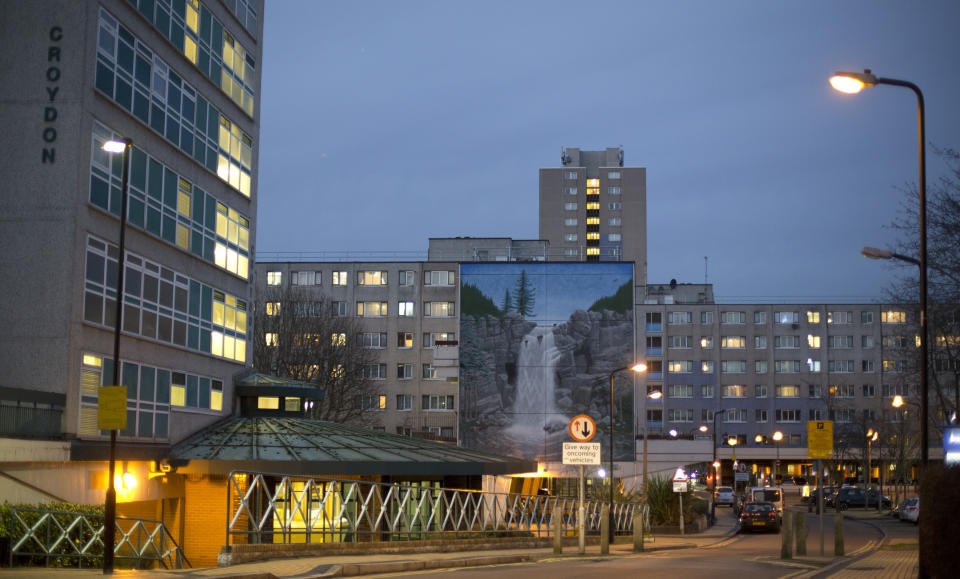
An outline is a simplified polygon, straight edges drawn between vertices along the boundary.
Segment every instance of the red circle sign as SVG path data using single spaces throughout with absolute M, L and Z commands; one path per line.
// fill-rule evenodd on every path
M 596 433 L 596 425 L 593 419 L 586 415 L 581 414 L 574 417 L 569 424 L 569 433 L 573 439 L 579 442 L 586 442 L 592 439 Z

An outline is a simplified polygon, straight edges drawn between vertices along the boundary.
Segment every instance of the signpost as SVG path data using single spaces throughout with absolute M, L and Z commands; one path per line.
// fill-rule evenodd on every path
M 833 421 L 808 421 L 807 434 L 808 458 L 816 459 L 817 479 L 817 503 L 820 539 L 820 556 L 824 555 L 823 506 L 823 464 L 822 459 L 833 459 Z
M 588 442 L 596 434 L 596 424 L 591 417 L 582 414 L 574 417 L 570 422 L 568 429 L 570 435 L 576 442 L 562 444 L 562 464 L 567 465 L 579 465 L 579 501 L 577 527 L 578 531 L 578 554 L 585 555 L 585 517 L 584 496 L 585 492 L 584 467 L 588 465 L 592 466 L 601 464 L 601 444 Z
M 688 478 L 683 468 L 679 467 L 675 473 L 673 480 L 673 488 L 674 492 L 679 493 L 679 504 L 680 514 L 679 518 L 680 534 L 684 535 L 683 503 L 682 501 L 683 495 L 688 489 Z

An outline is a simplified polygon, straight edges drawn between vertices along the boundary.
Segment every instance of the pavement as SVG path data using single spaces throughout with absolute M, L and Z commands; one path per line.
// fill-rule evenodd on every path
M 552 548 L 467 551 L 452 553 L 372 554 L 292 558 L 246 563 L 223 567 L 180 570 L 116 570 L 114 577 L 181 579 L 208 578 L 227 579 L 315 579 L 516 563 L 548 559 L 579 558 L 576 547 L 565 546 L 562 555 L 554 555 Z M 873 526 L 881 532 L 882 539 L 870 542 L 858 551 L 839 558 L 810 556 L 793 558 L 799 570 L 784 577 L 793 578 L 833 577 L 844 578 L 896 579 L 917 577 L 918 572 L 918 551 L 914 541 L 890 539 L 883 530 L 883 519 L 890 519 L 890 515 L 859 511 L 846 511 L 845 518 Z M 737 528 L 730 517 L 720 517 L 716 524 L 704 532 L 693 535 L 658 535 L 645 543 L 645 551 L 720 547 L 736 533 Z M 65 579 L 103 575 L 100 569 L 0 568 L 0 579 L 11 577 L 54 577 Z M 619 542 L 610 546 L 610 557 L 634 555 L 631 537 L 618 537 Z M 600 545 L 587 545 L 585 557 L 600 557 Z

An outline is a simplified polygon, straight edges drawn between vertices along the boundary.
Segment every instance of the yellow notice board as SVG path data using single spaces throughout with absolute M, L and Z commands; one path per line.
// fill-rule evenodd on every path
M 122 430 L 126 428 L 127 418 L 127 397 L 126 386 L 103 386 L 98 389 L 98 428 L 102 430 Z
M 833 441 L 833 421 L 808 421 L 807 435 L 808 445 L 808 458 L 815 459 L 832 459 L 834 446 Z

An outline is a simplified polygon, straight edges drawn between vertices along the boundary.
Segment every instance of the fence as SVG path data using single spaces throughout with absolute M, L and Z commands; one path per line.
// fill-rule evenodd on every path
M 98 515 L 19 508 L 10 510 L 11 526 L 10 565 L 44 565 L 44 566 L 92 568 L 102 567 L 104 548 L 103 542 L 104 516 Z M 159 566 L 168 569 L 179 569 L 190 566 L 181 549 L 160 521 L 117 517 L 115 530 L 116 534 L 114 557 L 116 567 L 153 568 Z
M 279 475 L 233 471 L 228 478 L 228 505 L 227 544 L 278 543 L 359 542 L 522 536 L 551 536 L 555 517 L 560 517 L 562 534 L 572 533 L 576 529 L 578 506 L 576 498 L 544 495 L 527 495 L 442 488 L 432 483 L 406 485 L 319 477 Z M 614 505 L 614 529 L 620 533 L 631 533 L 634 513 L 641 512 L 645 527 L 649 528 L 649 511 L 643 504 L 621 502 Z M 586 532 L 599 533 L 602 501 L 586 501 L 584 506 Z

